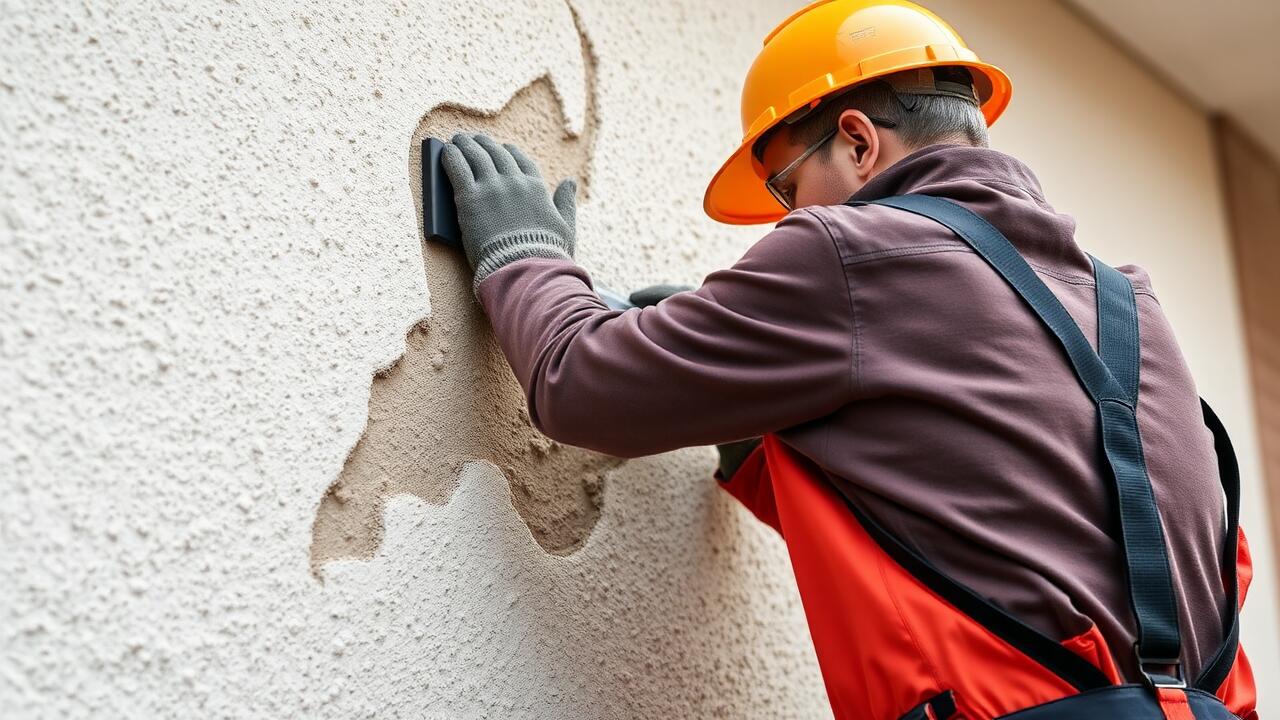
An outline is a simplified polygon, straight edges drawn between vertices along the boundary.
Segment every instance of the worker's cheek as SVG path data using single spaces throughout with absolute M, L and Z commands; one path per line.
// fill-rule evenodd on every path
M 819 205 L 834 205 L 843 203 L 859 188 L 839 173 L 833 172 L 812 179 L 809 183 L 797 183 L 796 202 L 796 208 Z

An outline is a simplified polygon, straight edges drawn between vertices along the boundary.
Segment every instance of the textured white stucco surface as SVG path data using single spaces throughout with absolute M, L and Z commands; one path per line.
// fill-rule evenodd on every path
M 540 548 L 512 504 L 506 479 L 490 464 L 467 464 L 447 505 L 429 505 L 409 495 L 389 499 L 375 557 L 329 562 L 321 580 L 312 574 L 310 549 L 317 509 L 366 426 L 372 375 L 402 355 L 408 330 L 433 313 L 410 191 L 409 139 L 430 109 L 451 102 L 490 114 L 537 78 L 549 73 L 572 135 L 585 127 L 584 63 L 569 6 L 548 0 L 467 3 L 439 0 L 361 4 L 321 0 L 309 3 L 0 3 L 0 697 L 0 716 L 8 717 L 825 717 L 830 715 L 782 544 L 710 482 L 715 454 L 703 447 L 625 463 L 608 479 L 599 520 L 579 550 L 561 557 Z M 579 259 L 605 285 L 628 288 L 655 282 L 693 282 L 735 260 L 766 228 L 726 228 L 701 215 L 702 187 L 737 135 L 737 89 L 762 37 L 799 3 L 574 0 L 598 59 L 598 119 L 590 197 L 578 211 Z M 1099 229 L 1107 198 L 1071 189 L 1091 178 L 1071 157 L 1039 149 L 1014 96 L 1007 149 L 1032 152 L 1049 188 L 1083 204 L 1084 227 Z M 1057 75 L 1068 61 L 1042 38 L 969 32 L 989 7 L 948 1 L 960 32 L 994 43 L 1016 79 Z M 1219 210 L 1187 209 L 1183 220 L 1212 231 L 1192 258 L 1153 272 L 1158 290 L 1172 296 L 1207 257 L 1219 306 L 1230 301 Z M 1227 371 L 1241 368 L 1238 327 L 1219 326 L 1186 303 L 1174 320 L 1194 368 L 1210 368 L 1224 345 Z M 1191 170 L 1132 171 L 1161 189 L 1212 191 L 1201 144 Z M 1254 620 L 1256 655 L 1276 671 L 1273 620 Z M 1275 615 L 1269 568 L 1249 602 Z M 1194 121 L 1177 114 L 1171 139 L 1200 138 Z M 1246 392 L 1237 377 L 1211 381 L 1238 399 Z M 1149 162 L 1168 148 L 1143 146 L 1135 154 Z M 1088 248 L 1128 234 L 1101 230 Z M 1110 263 L 1148 261 L 1100 250 Z M 1223 417 L 1249 423 L 1239 406 Z
M 505 482 L 486 465 L 468 466 L 448 506 L 392 499 L 381 553 L 371 562 L 334 562 L 320 583 L 310 572 L 308 551 L 317 506 L 365 425 L 371 374 L 401 355 L 407 329 L 431 313 L 408 178 L 410 136 L 426 111 L 446 101 L 496 111 L 514 92 L 549 71 L 573 132 L 582 130 L 583 62 L 568 6 L 552 3 L 209 4 L 6 5 L 0 30 L 3 230 L 3 396 L 0 621 L 0 715 L 7 717 L 307 716 L 448 717 L 821 716 L 825 702 L 782 547 L 708 481 L 715 457 L 702 448 L 629 464 L 606 493 L 603 518 L 584 547 L 568 558 L 545 554 L 513 511 Z M 732 124 L 734 69 L 694 71 L 694 59 L 746 54 L 767 19 L 690 2 L 647 5 L 643 16 L 603 4 L 582 6 L 582 18 L 601 55 L 602 123 L 593 200 L 579 210 L 584 264 L 610 263 L 614 279 L 694 281 L 745 248 L 744 240 L 700 219 L 696 191 L 718 148 L 695 138 L 719 136 Z M 687 54 L 677 63 L 653 50 L 674 46 Z M 641 259 L 641 242 L 664 248 Z M 680 250 L 705 256 L 695 267 Z

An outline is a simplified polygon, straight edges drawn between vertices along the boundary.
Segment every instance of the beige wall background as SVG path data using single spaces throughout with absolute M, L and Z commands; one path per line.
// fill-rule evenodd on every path
M 0 414 L 0 578 L 0 713 L 7 717 L 647 717 L 829 717 L 783 544 L 712 484 L 713 452 L 699 447 L 626 463 L 542 441 L 530 429 L 485 328 L 458 283 L 457 258 L 420 244 L 414 194 L 417 137 L 481 128 L 529 148 L 549 177 L 581 176 L 579 260 L 604 284 L 625 289 L 655 282 L 693 282 L 733 261 L 767 229 L 717 226 L 700 212 L 704 183 L 737 137 L 739 83 L 766 32 L 802 3 L 656 0 L 643 6 L 613 1 L 356 4 L 321 1 L 253 6 L 206 2 L 163 8 L 130 2 L 91 7 L 52 3 L 6 8 L 0 23 Z M 929 2 L 1016 82 L 1013 105 L 994 131 L 996 146 L 1029 162 L 1055 204 L 1080 219 L 1080 243 L 1110 264 L 1137 263 L 1149 270 L 1200 386 L 1233 433 L 1246 483 L 1245 518 L 1259 571 L 1246 610 L 1244 641 L 1261 679 L 1278 674 L 1275 589 L 1231 259 L 1207 120 L 1054 2 Z M 1263 686 L 1262 712 L 1278 707 Z
M 1280 262 L 1280 165 L 1233 121 L 1221 119 L 1214 124 L 1222 159 L 1228 212 L 1241 294 L 1241 303 L 1250 353 L 1250 365 L 1254 404 L 1259 429 L 1263 474 L 1267 481 L 1267 498 L 1273 534 L 1280 511 L 1280 351 L 1280 289 L 1274 281 Z

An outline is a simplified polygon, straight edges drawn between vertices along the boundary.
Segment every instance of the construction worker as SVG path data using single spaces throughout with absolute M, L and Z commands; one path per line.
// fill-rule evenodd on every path
M 1053 209 L 1027 165 L 988 146 L 987 130 L 1009 103 L 1011 84 L 1004 72 L 980 60 L 940 17 L 903 0 L 823 0 L 801 9 L 768 35 L 746 78 L 742 98 L 743 141 L 712 179 L 703 204 L 710 217 L 732 224 L 777 223 L 730 268 L 712 272 L 697 289 L 654 288 L 634 297 L 643 307 L 612 311 L 593 293 L 591 278 L 575 261 L 575 183 L 566 179 L 550 195 L 535 164 L 516 148 L 481 135 L 456 134 L 444 152 L 476 295 L 521 386 L 535 427 L 558 441 L 626 458 L 715 443 L 722 451 L 715 479 L 786 541 L 834 715 L 869 720 L 908 718 L 1256 718 L 1254 681 L 1238 639 L 1238 613 L 1251 574 L 1247 545 L 1238 527 L 1238 471 L 1226 431 L 1198 392 L 1144 268 L 1109 267 L 1076 245 L 1072 218 Z

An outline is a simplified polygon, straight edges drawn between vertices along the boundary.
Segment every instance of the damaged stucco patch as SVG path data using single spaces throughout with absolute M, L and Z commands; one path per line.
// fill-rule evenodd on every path
M 367 427 L 322 500 L 313 527 L 310 564 L 317 575 L 324 562 L 341 558 L 373 558 L 383 536 L 383 510 L 387 497 L 410 493 L 433 505 L 448 503 L 465 461 L 489 461 L 503 472 L 509 483 L 512 503 L 540 546 L 549 553 L 565 555 L 579 549 L 600 517 L 601 497 L 607 475 L 622 460 L 553 442 L 532 427 L 522 394 L 470 289 L 470 274 L 461 253 L 428 242 L 422 246 L 433 314 L 409 332 L 403 357 L 373 377 Z M 553 82 L 545 75 L 518 91 L 500 111 L 486 115 L 456 104 L 443 104 L 428 112 L 411 137 L 409 176 L 421 235 L 420 144 L 427 135 L 447 140 L 456 132 L 483 132 L 499 140 L 514 142 L 537 161 L 545 178 L 577 177 L 580 203 L 589 193 L 591 152 L 597 127 L 595 72 L 596 59 L 577 12 L 573 13 L 584 63 L 585 105 L 583 132 L 568 134 L 563 104 Z

